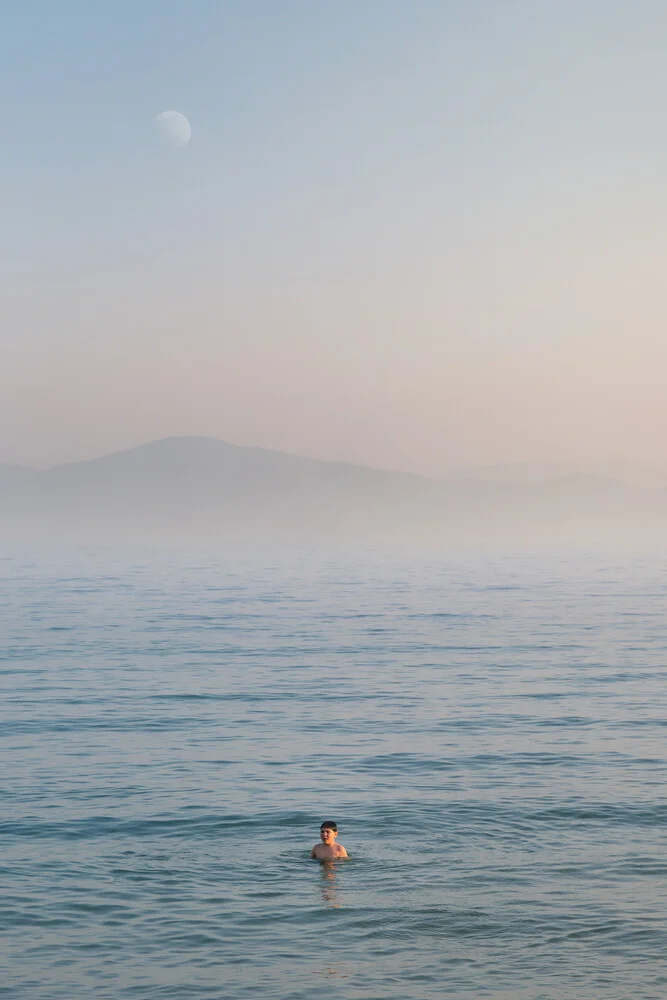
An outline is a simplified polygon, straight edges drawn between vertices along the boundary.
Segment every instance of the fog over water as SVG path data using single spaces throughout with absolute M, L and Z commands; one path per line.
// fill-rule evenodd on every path
M 105 541 L 174 540 L 323 543 L 356 541 L 369 544 L 426 543 L 470 544 L 611 543 L 643 544 L 667 542 L 667 489 L 540 466 L 440 480 L 343 463 L 324 462 L 263 449 L 238 447 L 212 438 L 170 438 L 87 462 L 67 464 L 40 471 L 13 466 L 0 467 L 0 539 Z

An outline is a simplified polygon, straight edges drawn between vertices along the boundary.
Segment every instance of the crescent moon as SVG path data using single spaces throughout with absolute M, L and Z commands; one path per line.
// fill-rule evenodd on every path
M 155 123 L 161 138 L 170 145 L 181 147 L 187 145 L 191 137 L 191 126 L 187 117 L 178 111 L 170 110 L 162 112 L 156 116 Z

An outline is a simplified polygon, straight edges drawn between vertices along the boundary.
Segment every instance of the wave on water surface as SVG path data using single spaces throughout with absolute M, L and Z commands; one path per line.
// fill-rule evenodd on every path
M 2 560 L 0 628 L 7 639 L 2 655 L 0 717 L 3 788 L 0 930 L 11 958 L 1 989 L 15 1000 L 179 1000 L 190 998 L 309 1000 L 321 990 L 352 1000 L 389 1000 L 487 997 L 511 1000 L 650 1000 L 667 995 L 665 746 L 667 621 L 664 616 L 667 570 L 659 557 L 373 554 L 304 556 L 163 556 L 152 561 L 89 551 L 41 558 L 15 550 Z M 308 856 L 324 818 L 336 819 L 350 860 L 332 865 L 315 864 Z

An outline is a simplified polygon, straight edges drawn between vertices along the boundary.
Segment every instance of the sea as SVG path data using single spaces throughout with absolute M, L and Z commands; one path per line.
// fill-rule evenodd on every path
M 0 996 L 20 1000 L 397 1000 L 493 998 L 497 1000 L 656 1000 L 667 997 L 667 559 L 665 551 L 434 549 L 383 551 L 357 546 L 252 548 L 218 543 L 216 549 L 5 546 L 0 554 Z M 326 864 L 309 859 L 322 820 L 335 820 L 350 859 Z

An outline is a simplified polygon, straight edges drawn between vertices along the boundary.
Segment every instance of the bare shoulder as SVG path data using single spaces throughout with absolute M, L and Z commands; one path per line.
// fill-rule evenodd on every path
M 344 846 L 340 844 L 336 844 L 334 848 L 337 857 L 348 858 L 349 856 Z

